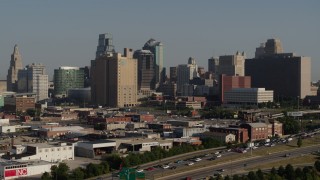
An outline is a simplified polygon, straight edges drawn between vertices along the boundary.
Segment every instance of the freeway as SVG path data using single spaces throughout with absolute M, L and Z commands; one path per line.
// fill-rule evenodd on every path
M 275 153 L 263 156 L 259 156 L 242 160 L 238 160 L 227 162 L 220 164 L 208 167 L 206 167 L 189 171 L 178 173 L 177 173 L 167 176 L 156 178 L 159 179 L 165 180 L 174 179 L 179 179 L 187 177 L 191 177 L 193 179 L 202 179 L 206 177 L 207 176 L 212 176 L 220 169 L 224 169 L 223 175 L 232 175 L 238 173 L 243 172 L 245 168 L 255 167 L 256 165 L 264 163 L 268 163 L 278 161 L 289 157 L 285 157 L 285 154 L 289 153 L 291 154 L 289 158 L 294 157 L 296 157 L 312 153 L 312 152 L 319 151 L 320 147 L 319 145 L 316 145 L 312 146 L 290 150 L 288 151 Z

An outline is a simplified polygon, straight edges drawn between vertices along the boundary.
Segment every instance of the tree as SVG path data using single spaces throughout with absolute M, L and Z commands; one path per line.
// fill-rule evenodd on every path
M 47 172 L 43 173 L 43 175 L 41 176 L 41 180 L 51 180 L 52 179 L 49 173 Z
M 72 178 L 72 179 L 81 180 L 85 178 L 85 170 L 83 168 L 79 167 L 77 168 L 72 171 L 72 176 L 71 174 Z
M 236 180 L 240 180 L 240 177 L 236 174 L 232 176 L 234 177 L 231 179 Z
M 285 170 L 283 166 L 280 166 L 278 169 L 278 175 L 282 177 L 283 175 L 284 177 L 285 171 Z
M 250 180 L 258 180 L 258 178 L 254 172 L 252 171 L 250 171 L 247 176 Z
M 298 178 L 303 179 L 303 172 L 301 168 L 299 167 L 295 169 L 295 177 Z
M 315 160 L 314 166 L 316 170 L 320 172 L 320 161 L 318 159 L 316 162 Z
M 302 145 L 302 141 L 301 137 L 299 137 L 297 142 L 297 146 L 300 148 Z
M 260 170 L 262 169 L 258 169 L 256 173 L 256 175 L 258 178 L 259 179 L 264 179 L 264 175 L 262 171 Z
M 295 172 L 293 166 L 291 164 L 287 164 L 287 166 L 285 168 L 285 177 L 288 179 L 294 179 L 295 175 Z
M 277 172 L 275 168 L 276 167 L 273 167 L 270 172 L 272 172 L 270 173 L 274 175 L 277 174 Z

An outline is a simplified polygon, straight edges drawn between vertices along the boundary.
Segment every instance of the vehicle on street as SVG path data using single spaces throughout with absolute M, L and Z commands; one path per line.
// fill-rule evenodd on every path
M 215 155 L 219 154 L 219 151 L 218 151 L 214 153 Z
M 162 167 L 163 169 L 167 169 L 171 166 L 165 165 L 163 165 Z
M 216 157 L 212 157 L 212 158 L 207 159 L 211 161 L 216 159 Z
M 199 158 L 197 158 L 193 161 L 198 162 L 202 160 L 203 159 Z
M 212 154 L 206 154 L 205 157 L 207 157 L 211 155 Z
M 223 169 L 218 169 L 217 171 L 222 172 L 226 171 Z
M 150 167 L 145 170 L 150 171 L 155 170 L 155 168 L 154 167 Z
M 190 166 L 195 165 L 193 164 L 195 163 L 191 162 L 187 164 L 189 165 L 187 166 Z
M 177 168 L 176 166 L 173 166 L 169 168 L 169 169 L 173 170 Z
M 217 157 L 218 158 L 219 158 L 223 155 L 219 154 L 215 156 Z
M 136 170 L 136 172 L 143 172 L 145 170 L 141 169 L 137 169 L 139 170 Z
M 180 164 L 184 162 L 183 160 L 179 160 L 175 162 L 178 164 Z

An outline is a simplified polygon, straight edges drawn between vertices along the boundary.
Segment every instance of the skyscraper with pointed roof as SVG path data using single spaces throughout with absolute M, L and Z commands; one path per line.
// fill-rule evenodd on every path
M 15 45 L 14 48 L 14 50 L 11 56 L 10 66 L 8 70 L 7 79 L 7 91 L 12 91 L 16 92 L 17 90 L 18 72 L 19 70 L 23 69 L 22 62 L 22 58 L 21 56 L 17 45 Z

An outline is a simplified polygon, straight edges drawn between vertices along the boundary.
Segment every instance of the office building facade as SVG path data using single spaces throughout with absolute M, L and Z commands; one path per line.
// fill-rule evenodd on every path
M 137 59 L 138 61 L 138 70 L 137 68 L 138 74 L 138 90 L 154 90 L 156 86 L 156 78 L 155 73 L 156 67 L 154 58 L 154 54 L 149 50 L 138 50 L 134 52 L 133 58 Z
M 131 107 L 137 104 L 138 75 L 137 70 L 137 59 L 134 59 L 132 49 L 125 48 L 123 57 L 120 53 L 115 53 L 101 56 L 95 60 L 91 60 L 91 91 L 92 101 L 97 105 L 101 105 L 111 107 Z
M 227 104 L 238 104 L 243 105 L 241 104 L 256 105 L 262 103 L 273 102 L 273 91 L 271 90 L 265 90 L 265 88 L 235 88 L 224 92 L 224 103 Z
M 48 76 L 46 73 L 45 66 L 42 64 L 38 63 L 33 63 L 31 64 L 26 66 L 23 70 L 19 70 L 18 77 L 18 90 L 16 90 L 20 93 L 35 93 L 36 95 L 36 101 L 38 101 L 43 100 L 48 98 Z
M 219 56 L 219 60 L 217 64 L 215 66 L 215 74 L 218 76 L 222 75 L 220 74 L 225 74 L 231 76 L 244 76 L 245 72 L 244 64 L 245 62 L 245 58 L 246 56 L 244 52 L 241 53 L 237 51 L 235 55 L 229 55 Z
M 153 39 L 149 39 L 145 44 L 143 48 L 143 50 L 149 50 L 154 54 L 155 66 L 156 66 L 155 71 L 155 77 L 157 88 L 163 82 L 164 82 L 166 74 L 164 66 L 164 47 L 162 43 L 157 41 Z
M 177 70 L 177 91 L 180 93 L 182 93 L 182 89 L 183 85 L 189 84 L 189 81 L 196 77 L 199 77 L 198 71 L 198 67 L 194 58 L 190 57 L 188 60 L 188 64 L 186 64 L 178 65 Z
M 311 94 L 311 58 L 309 57 L 298 56 L 293 53 L 280 53 L 282 48 L 279 48 L 279 45 L 272 45 L 269 48 L 266 43 L 265 51 L 269 53 L 261 54 L 256 58 L 250 59 L 246 59 L 245 66 L 246 76 L 251 76 L 252 86 L 256 88 L 264 87 L 268 90 L 274 90 L 274 97 L 282 97 L 303 98 L 306 96 Z
M 84 71 L 78 67 L 73 67 L 63 66 L 58 69 L 55 69 L 54 72 L 54 91 L 55 97 L 67 97 L 67 95 L 68 89 L 79 88 L 83 88 L 84 86 Z
M 224 93 L 227 91 L 229 91 L 234 88 L 251 88 L 251 77 L 249 76 L 228 76 L 223 74 L 221 75 L 220 76 L 220 85 L 219 83 L 220 91 L 220 95 L 221 101 L 223 104 L 224 100 Z

